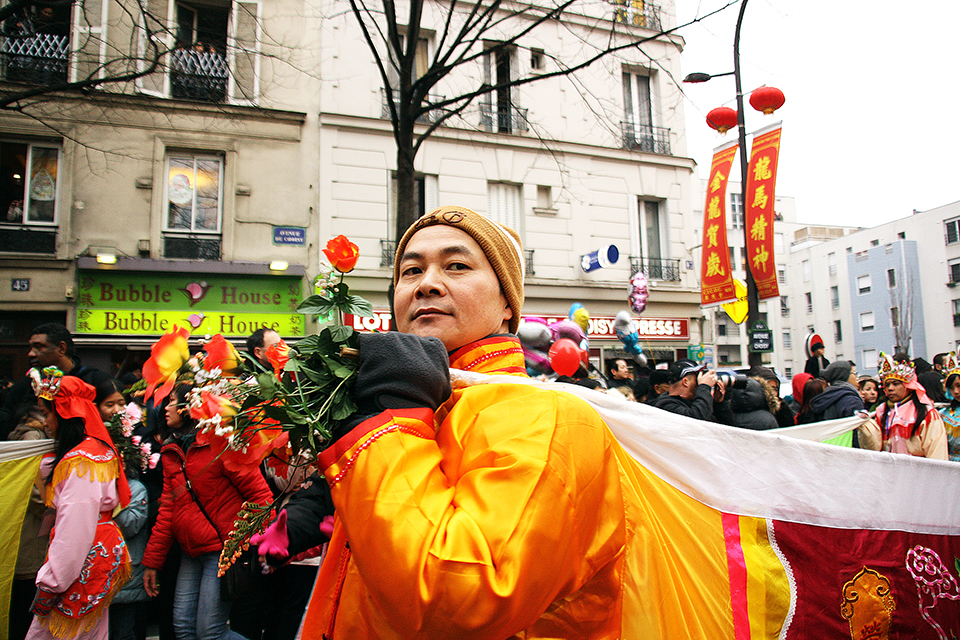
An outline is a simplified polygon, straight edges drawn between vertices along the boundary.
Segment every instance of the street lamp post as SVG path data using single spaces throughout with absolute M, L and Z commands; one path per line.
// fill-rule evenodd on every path
M 745 209 L 747 205 L 746 200 L 746 184 L 748 169 L 748 163 L 744 114 L 744 104 L 740 71 L 740 63 L 739 48 L 741 28 L 748 0 L 742 0 L 736 25 L 734 40 L 734 70 L 732 74 L 735 80 L 737 115 L 738 139 L 741 173 L 741 192 Z M 749 330 L 759 318 L 759 299 L 757 286 L 749 265 L 747 263 L 745 277 L 746 281 L 748 310 L 747 325 Z M 731 71 L 719 74 L 691 73 L 683 79 L 685 83 L 698 83 L 705 82 L 715 77 L 731 75 Z M 762 366 L 762 353 L 748 352 L 748 363 L 751 368 Z M 746 247 L 749 230 L 744 223 L 743 227 L 744 237 L 744 247 Z

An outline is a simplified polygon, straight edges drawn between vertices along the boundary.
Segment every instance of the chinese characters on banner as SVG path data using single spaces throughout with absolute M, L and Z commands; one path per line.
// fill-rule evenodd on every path
M 728 302 L 737 299 L 732 274 L 726 233 L 725 210 L 725 194 L 731 166 L 737 151 L 737 143 L 733 142 L 715 150 L 712 162 L 704 212 L 704 220 L 702 248 L 701 283 L 701 306 L 710 306 Z
M 774 253 L 774 210 L 776 174 L 782 126 L 778 123 L 765 130 L 758 133 L 754 136 L 746 184 L 745 208 L 746 242 L 747 260 L 756 283 L 759 299 L 765 299 L 779 296 Z

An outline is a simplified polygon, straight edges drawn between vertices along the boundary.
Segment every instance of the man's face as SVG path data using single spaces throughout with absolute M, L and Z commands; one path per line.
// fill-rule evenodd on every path
M 818 357 L 822 357 L 824 353 L 825 347 L 819 347 L 813 350 L 813 352 L 814 356 Z
M 59 366 L 65 354 L 65 347 L 62 343 L 55 345 L 49 342 L 47 334 L 38 334 L 31 336 L 29 342 L 29 348 L 28 357 L 31 366 L 40 368 L 52 366 Z
M 508 306 L 495 273 L 478 243 L 467 233 L 451 226 L 435 225 L 418 230 L 408 241 L 403 255 L 399 257 L 399 278 L 395 287 L 394 302 L 396 326 L 401 332 L 441 339 L 448 352 L 495 333 L 506 333 L 513 313 Z
M 691 400 L 696 396 L 697 382 L 698 377 L 696 373 L 692 373 L 682 378 L 678 384 L 679 386 L 679 396 L 687 400 Z
M 618 379 L 622 380 L 631 378 L 630 372 L 626 362 L 623 360 L 618 360 L 615 362 L 616 366 L 612 370 L 612 375 L 614 379 Z
M 904 400 L 908 396 L 909 391 L 901 381 L 893 379 L 888 379 L 883 382 L 884 391 L 888 400 L 895 403 L 898 403 Z
M 267 349 L 279 342 L 281 338 L 278 332 L 270 330 L 266 330 L 263 335 L 263 346 L 254 348 L 254 354 L 257 359 L 265 368 L 270 369 L 271 366 L 266 356 Z

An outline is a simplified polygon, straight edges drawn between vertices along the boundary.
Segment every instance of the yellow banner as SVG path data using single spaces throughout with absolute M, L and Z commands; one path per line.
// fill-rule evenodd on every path
M 27 458 L 7 460 L 0 462 L 0 486 L 4 487 L 0 495 L 0 557 L 6 559 L 0 566 L 0 635 L 6 637 L 8 626 L 9 601 L 23 521 L 30 498 L 31 488 L 38 472 L 41 456 L 35 455 Z M 10 443 L 11 447 L 21 443 Z
M 263 326 L 286 336 L 304 336 L 304 315 L 297 313 L 284 314 L 268 313 L 246 313 L 176 310 L 172 311 L 150 310 L 119 310 L 77 309 L 77 332 L 83 333 L 120 334 L 130 335 L 145 334 L 154 335 L 167 333 L 177 326 L 185 326 L 193 335 L 220 334 L 227 336 L 247 336 Z

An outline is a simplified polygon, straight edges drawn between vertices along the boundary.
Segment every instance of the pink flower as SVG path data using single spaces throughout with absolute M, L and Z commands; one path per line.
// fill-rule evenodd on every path
M 136 446 L 140 446 L 141 442 L 141 436 L 134 435 L 136 436 L 132 436 L 131 440 L 134 445 Z
M 149 468 L 154 469 L 158 463 L 160 458 L 161 453 L 152 453 L 149 458 Z

